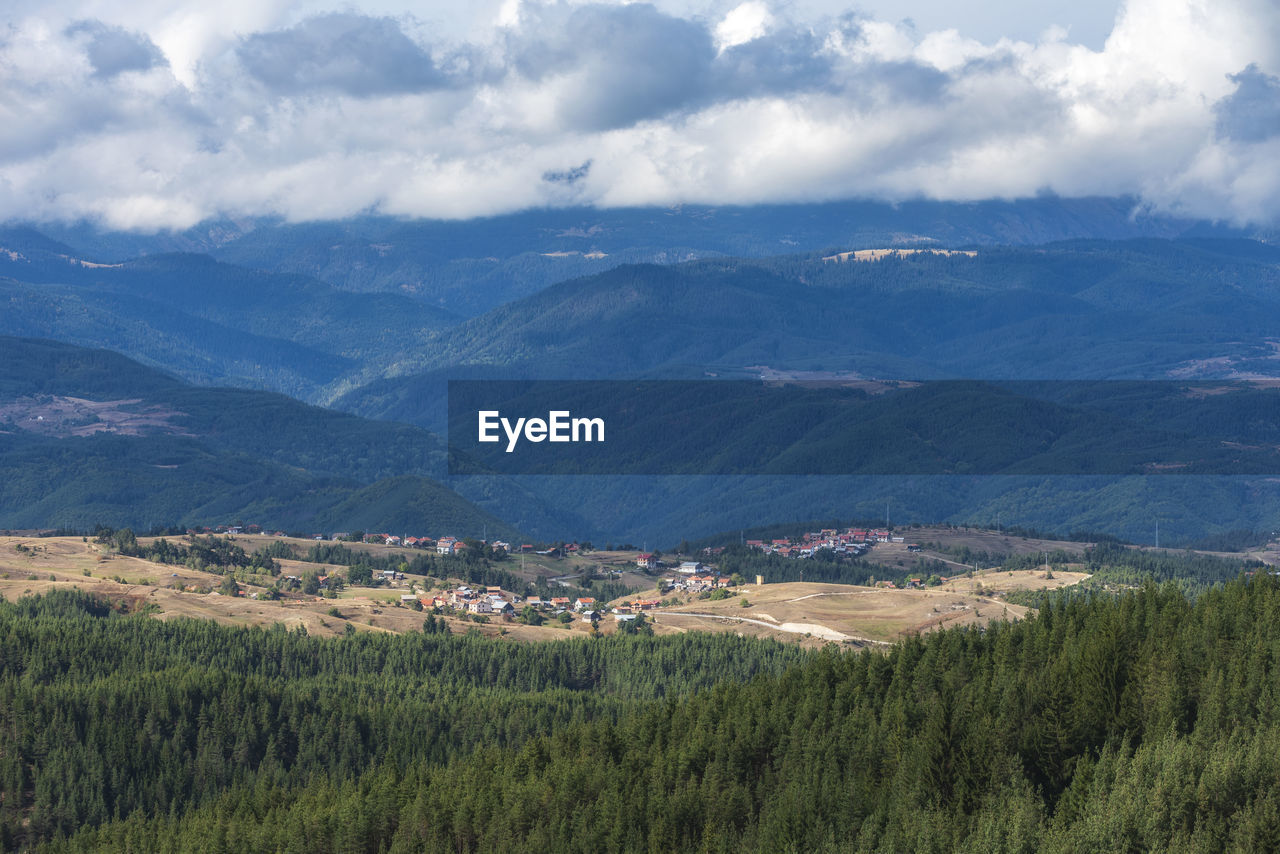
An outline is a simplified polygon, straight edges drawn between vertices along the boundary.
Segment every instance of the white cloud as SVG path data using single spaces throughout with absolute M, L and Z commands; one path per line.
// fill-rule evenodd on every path
M 105 0 L 18 0 L 0 40 L 0 219 L 92 218 L 122 228 L 183 227 L 213 215 L 278 214 L 297 220 L 340 217 L 370 210 L 410 216 L 466 217 L 547 204 L 747 203 L 848 197 L 970 199 L 1035 195 L 1135 194 L 1157 209 L 1242 221 L 1275 221 L 1280 209 L 1280 11 L 1268 0 L 1128 0 L 1101 51 L 1071 43 L 1068 30 L 1047 30 L 1039 41 L 979 41 L 952 29 L 920 33 L 913 24 L 852 17 L 783 18 L 759 0 L 708 6 L 701 15 L 666 5 L 490 0 L 461 22 L 411 16 L 381 0 L 337 13 L 320 0 L 239 0 L 217 6 L 144 0 L 118 6 Z
M 773 22 L 773 17 L 767 6 L 758 0 L 749 0 L 733 8 L 715 27 L 715 39 L 718 50 L 722 51 L 728 48 L 748 42 L 763 36 L 769 29 Z

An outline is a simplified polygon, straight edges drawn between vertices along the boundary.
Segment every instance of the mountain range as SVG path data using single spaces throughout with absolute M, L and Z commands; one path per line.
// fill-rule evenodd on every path
M 184 414 L 135 436 L 101 433 L 70 440 L 25 430 L 5 433 L 9 495 L 4 525 L 74 525 L 121 520 L 106 511 L 133 506 L 144 523 L 246 513 L 298 524 L 410 521 L 389 509 L 468 500 L 531 535 L 656 540 L 787 519 L 882 514 L 887 499 L 903 520 L 1002 520 L 1051 530 L 1106 529 L 1141 539 L 1154 507 L 1190 533 L 1275 525 L 1280 518 L 1270 482 L 1256 478 L 832 477 L 445 477 L 442 440 L 448 380 L 465 378 L 742 379 L 844 383 L 868 379 L 1165 379 L 1266 378 L 1280 375 L 1280 255 L 1263 234 L 1137 213 L 1124 199 L 1039 199 L 971 205 L 851 203 L 733 208 L 535 211 L 462 223 L 412 222 L 370 217 L 336 223 L 220 222 L 178 233 L 112 234 L 81 225 L 0 228 L 0 333 L 115 351 L 136 360 L 115 397 Z M 102 388 L 30 369 L 37 345 L 27 340 L 5 360 L 14 385 L 0 406 L 41 395 L 104 403 Z M 1130 417 L 1133 406 L 1165 407 L 1185 436 L 1199 429 L 1177 405 L 1131 395 L 1090 401 L 1094 413 Z M 189 488 L 160 480 L 184 454 Z M 146 476 L 124 493 L 121 459 Z M 1213 415 L 1215 425 L 1246 417 L 1229 406 Z M 68 447 L 89 449 L 92 465 L 66 457 Z M 1035 399 L 1073 407 L 1057 390 Z M 72 407 L 62 420 L 94 415 Z M 1258 439 L 1257 420 L 1242 433 Z

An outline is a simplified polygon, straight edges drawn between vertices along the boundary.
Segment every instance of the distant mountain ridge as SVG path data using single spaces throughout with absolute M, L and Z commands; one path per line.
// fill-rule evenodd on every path
M 823 261 L 821 255 L 752 259 L 716 259 L 665 267 L 636 265 L 562 283 L 444 331 L 419 353 L 423 371 L 378 380 L 339 399 L 341 409 L 441 428 L 447 380 L 461 378 L 670 378 L 782 376 L 825 372 L 846 377 L 1019 379 L 1280 377 L 1276 331 L 1280 326 L 1280 250 L 1251 240 L 1191 238 L 1181 240 L 1076 241 L 1037 247 L 980 249 L 975 258 L 912 255 L 868 263 Z M 1043 529 L 1108 531 L 1140 541 L 1150 537 L 1153 507 L 1161 508 L 1166 527 L 1192 537 L 1242 527 L 1261 530 L 1280 522 L 1280 497 L 1270 479 L 1235 477 L 613 477 L 522 478 L 530 489 L 591 517 L 615 537 L 686 535 L 785 518 L 882 514 L 888 501 L 899 519 L 1032 525 Z
M 268 388 L 312 400 L 324 397 L 324 389 L 349 377 L 359 378 L 366 366 L 391 367 L 405 348 L 410 349 L 461 318 L 404 296 L 389 294 L 352 294 L 311 278 L 257 271 L 225 264 L 203 255 L 162 254 L 107 265 L 83 259 L 71 249 L 27 230 L 0 231 L 0 295 L 8 308 L 0 317 L 0 333 L 54 338 L 86 346 L 106 346 L 198 382 Z
M 1196 233 L 1247 237 L 1249 233 L 1148 213 L 1133 198 L 1048 198 L 960 203 L 919 200 L 893 204 L 871 201 L 719 207 L 686 205 L 674 208 L 544 209 L 463 221 L 417 220 L 377 217 L 293 224 L 272 220 L 239 219 L 210 222 L 179 232 L 144 234 L 104 232 L 87 225 L 36 224 L 36 229 L 100 262 L 119 262 L 145 255 L 170 252 L 203 253 L 242 267 L 315 277 L 343 290 L 398 293 L 469 317 L 532 294 L 555 282 L 601 272 L 625 263 L 673 263 L 707 257 L 762 257 L 835 248 L 849 249 L 903 246 L 1027 245 L 1082 238 L 1178 237 Z
M 339 399 L 338 407 L 368 415 L 440 427 L 440 401 L 446 378 L 512 378 L 739 377 L 822 371 L 894 379 L 1079 379 L 1241 376 L 1280 376 L 1276 346 L 1280 324 L 1280 249 L 1247 240 L 1192 239 L 1175 241 L 1145 239 L 1128 241 L 1077 241 L 1030 248 L 991 247 L 979 250 L 976 257 L 921 254 L 864 262 L 832 262 L 815 255 L 757 259 L 718 259 L 673 266 L 629 266 L 560 284 L 439 333 L 399 366 L 396 377 L 376 381 Z M 421 366 L 419 373 L 402 373 L 413 357 Z

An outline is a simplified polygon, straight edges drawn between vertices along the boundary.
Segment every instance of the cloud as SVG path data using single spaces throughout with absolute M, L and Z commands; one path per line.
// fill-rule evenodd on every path
M 796 6 L 752 0 L 701 14 L 667 4 L 527 0 L 488 4 L 460 38 L 389 5 L 333 11 L 320 0 L 234 0 L 221 21 L 192 0 L 122 3 L 113 15 L 111 0 L 50 0 L 45 15 L 23 0 L 0 36 L 0 219 L 96 219 L 117 228 L 185 227 L 209 216 L 275 214 L 294 220 L 340 217 L 373 210 L 403 216 L 467 217 L 537 206 L 780 202 L 845 198 L 974 200 L 1038 195 L 1134 195 L 1154 209 L 1244 222 L 1280 219 L 1280 12 L 1270 0 L 1128 0 L 1101 51 L 1075 44 L 1059 29 L 1035 41 L 978 41 L 951 30 L 932 32 L 864 16 L 796 18 Z
M 512 37 L 510 47 L 515 74 L 540 85 L 551 96 L 559 125 L 568 130 L 598 131 L 626 127 L 648 119 L 660 118 L 699 102 L 704 98 L 716 52 L 710 33 L 699 23 L 664 14 L 651 5 L 638 3 L 620 6 L 596 4 L 573 7 L 558 5 L 539 8 L 523 22 L 525 26 Z
M 588 176 L 592 163 L 590 159 L 579 165 L 568 170 L 544 172 L 542 177 L 544 181 L 569 185 L 575 184 Z
M 308 18 L 291 29 L 249 35 L 235 51 L 250 75 L 276 93 L 293 94 L 316 90 L 331 90 L 358 97 L 425 90 L 444 86 L 448 80 L 436 67 L 429 53 L 409 38 L 393 19 L 374 18 L 348 13 L 337 13 Z
M 128 71 L 145 71 L 153 67 L 167 64 L 165 57 L 146 34 L 130 32 L 120 27 L 109 26 L 97 21 L 80 21 L 68 28 L 67 33 L 73 37 L 84 35 L 87 39 L 86 54 L 97 76 L 108 77 Z
M 1255 64 L 1251 64 L 1238 74 L 1230 76 L 1237 87 L 1232 94 L 1218 102 L 1214 108 L 1217 120 L 1217 131 L 1220 136 L 1239 142 L 1261 142 L 1280 135 L 1280 78 L 1262 73 Z

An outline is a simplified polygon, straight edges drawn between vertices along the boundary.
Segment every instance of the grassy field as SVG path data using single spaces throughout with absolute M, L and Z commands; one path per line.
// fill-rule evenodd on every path
M 130 602 L 131 610 L 150 605 L 157 619 L 188 617 L 242 625 L 304 627 L 310 634 L 333 635 L 348 630 L 400 632 L 420 630 L 426 614 L 400 604 L 401 594 L 428 589 L 434 581 L 411 575 L 394 587 L 347 588 L 335 599 L 300 596 L 274 601 L 249 598 L 267 587 L 242 584 L 246 597 L 223 596 L 215 592 L 222 575 L 116 555 L 108 547 L 80 537 L 6 537 L 0 537 L 0 594 L 10 599 L 69 585 Z M 988 571 L 925 590 L 895 590 L 827 584 L 795 583 L 740 587 L 728 599 L 716 601 L 667 597 L 669 606 L 651 613 L 659 633 L 696 630 L 741 632 L 816 645 L 829 641 L 888 643 L 906 634 L 954 625 L 983 624 L 993 619 L 1020 619 L 1027 610 L 998 600 L 1008 590 L 1057 588 L 1088 577 L 1079 572 L 1013 572 Z M 653 579 L 630 571 L 635 555 L 622 551 L 559 560 L 526 556 L 523 575 L 563 576 L 606 568 L 619 570 L 624 581 L 644 590 L 652 589 Z M 565 627 L 556 621 L 537 627 L 495 619 L 483 625 L 452 616 L 446 619 L 452 632 L 472 631 L 530 641 L 568 637 L 590 631 L 590 626 L 577 619 Z M 282 573 L 329 572 L 337 567 L 291 560 L 280 560 Z M 405 552 L 393 547 L 353 544 L 349 547 L 376 555 Z M 241 535 L 235 540 L 251 552 L 268 537 Z M 617 631 L 617 622 L 608 617 L 599 624 L 602 633 Z M 311 540 L 292 540 L 301 549 L 310 548 Z
M 942 561 L 956 571 L 968 571 L 972 567 L 959 561 L 949 553 L 925 548 L 918 552 L 907 551 L 907 545 L 932 543 L 947 548 L 966 547 L 972 551 L 1003 555 L 1019 555 L 1062 551 L 1074 556 L 1082 556 L 1089 543 L 1044 539 L 1017 537 L 996 531 L 973 528 L 951 528 L 940 526 L 927 526 L 894 532 L 905 539 L 905 543 L 879 543 L 868 552 L 865 560 L 901 569 L 908 569 L 921 559 Z
M 11 600 L 29 594 L 41 594 L 61 586 L 77 587 L 116 600 L 127 600 L 132 611 L 150 604 L 157 619 L 188 617 L 235 625 L 268 626 L 279 623 L 291 629 L 303 625 L 310 634 L 331 635 L 343 633 L 349 624 L 357 630 L 400 632 L 421 630 L 426 614 L 399 604 L 399 595 L 409 592 L 409 581 L 425 587 L 425 580 L 413 577 L 395 588 L 346 588 L 336 600 L 302 596 L 274 601 L 248 598 L 267 587 L 241 584 L 248 596 L 241 598 L 200 591 L 215 590 L 222 580 L 221 575 L 112 554 L 107 547 L 78 537 L 24 537 L 0 536 L 0 595 Z M 577 620 L 566 628 L 557 623 L 541 627 L 494 621 L 483 625 L 456 618 L 446 618 L 452 632 L 476 630 L 489 635 L 505 634 L 515 639 L 536 640 L 560 638 L 588 632 L 590 627 Z M 282 573 L 327 572 L 335 567 L 299 561 L 281 560 Z M 264 538 L 245 536 L 236 539 L 251 550 L 258 544 L 245 542 Z M 381 546 L 358 547 L 385 551 Z M 292 541 L 309 547 L 311 541 Z
M 687 601 L 656 611 L 656 624 L 664 630 L 736 631 L 745 634 L 794 640 L 798 635 L 810 642 L 843 641 L 865 644 L 890 643 L 904 636 L 959 625 L 984 625 L 994 620 L 1023 618 L 1029 609 L 1001 601 L 999 597 L 1010 590 L 1053 589 L 1074 584 L 1089 576 L 1080 572 L 1054 572 L 1052 579 L 1038 571 L 1002 572 L 993 570 L 931 588 L 902 590 L 819 583 L 795 583 L 748 585 L 733 589 L 730 599 Z

